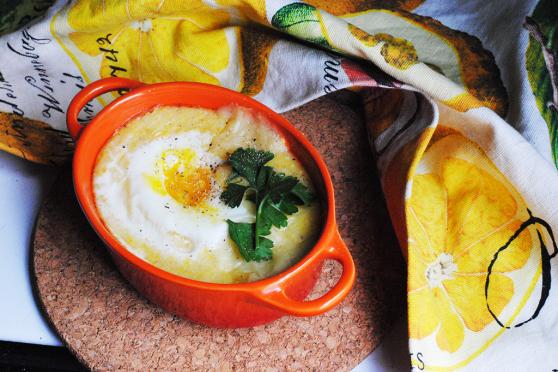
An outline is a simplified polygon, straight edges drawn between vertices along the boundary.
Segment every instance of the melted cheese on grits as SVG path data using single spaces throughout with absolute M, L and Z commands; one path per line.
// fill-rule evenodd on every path
M 219 199 L 231 170 L 226 161 L 231 153 L 240 147 L 251 147 L 272 152 L 276 157 L 268 164 L 279 171 L 296 177 L 313 191 L 313 186 L 309 177 L 299 162 L 288 150 L 281 136 L 268 126 L 256 123 L 264 120 L 241 108 L 229 108 L 216 111 L 198 108 L 180 107 L 159 107 L 148 113 L 132 120 L 123 127 L 108 141 L 99 154 L 94 172 L 94 194 L 97 208 L 105 224 L 117 239 L 131 252 L 165 271 L 196 280 L 218 283 L 235 283 L 259 280 L 283 271 L 301 259 L 314 244 L 321 228 L 319 202 L 314 202 L 309 207 L 300 206 L 298 212 L 290 216 L 288 226 L 282 229 L 273 229 L 269 237 L 274 243 L 272 260 L 264 262 L 246 262 L 240 255 L 235 244 L 228 236 L 227 218 L 237 222 L 254 222 L 254 204 L 246 200 L 237 208 L 229 208 Z

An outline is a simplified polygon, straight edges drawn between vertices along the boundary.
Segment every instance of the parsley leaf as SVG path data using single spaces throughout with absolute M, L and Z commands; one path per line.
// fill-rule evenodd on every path
M 261 167 L 275 157 L 271 152 L 259 151 L 252 148 L 242 149 L 244 148 L 239 148 L 230 156 L 229 160 L 231 163 L 234 171 L 240 176 L 246 179 L 251 186 L 256 185 L 256 178 Z
M 303 185 L 299 183 L 299 184 L 295 185 L 291 191 L 291 192 L 294 196 L 298 198 L 303 205 L 310 205 L 314 198 L 314 195 L 310 193 L 310 191 Z
M 268 199 L 263 204 L 262 202 L 261 219 L 267 223 L 278 228 L 282 228 L 287 226 L 287 217 L 284 212 L 280 210 L 278 206 L 274 204 Z
M 222 194 L 221 198 L 228 206 L 233 208 L 238 207 L 241 203 L 243 199 L 245 193 L 248 187 L 240 184 L 234 183 L 229 183 L 226 190 Z
M 277 202 L 277 207 L 284 213 L 288 215 L 298 212 L 298 207 L 296 206 L 297 200 L 294 200 L 292 196 L 288 195 L 282 199 L 278 204 Z
M 259 249 L 254 249 L 254 224 L 250 223 L 239 223 L 228 220 L 227 221 L 229 228 L 229 233 L 231 238 L 236 244 L 241 254 L 246 261 L 261 261 L 270 260 L 272 257 L 272 253 L 271 249 L 273 245 L 271 241 L 265 238 L 261 238 L 260 243 Z
M 272 259 L 272 252 L 273 242 L 264 236 L 271 234 L 272 227 L 283 228 L 288 225 L 288 216 L 298 212 L 298 205 L 309 205 L 315 196 L 296 178 L 276 171 L 271 167 L 265 165 L 275 157 L 271 152 L 261 151 L 251 148 L 239 148 L 231 154 L 229 159 L 232 165 L 234 177 L 229 177 L 226 190 L 221 194 L 220 198 L 224 203 L 233 208 L 239 206 L 245 198 L 256 205 L 256 219 L 254 223 L 239 223 L 227 219 L 229 235 L 237 246 L 242 257 L 247 261 L 265 261 Z

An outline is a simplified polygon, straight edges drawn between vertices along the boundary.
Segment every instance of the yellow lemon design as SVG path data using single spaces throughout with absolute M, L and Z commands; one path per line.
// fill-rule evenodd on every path
M 385 33 L 370 34 L 349 23 L 348 26 L 350 33 L 363 43 L 364 45 L 372 47 L 382 43 L 381 54 L 386 62 L 392 66 L 403 70 L 407 69 L 418 62 L 418 56 L 414 46 L 407 40 L 402 38 L 398 38 Z
M 405 70 L 421 61 L 432 69 L 465 88 L 466 92 L 445 98 L 442 101 L 460 112 L 485 105 L 504 118 L 508 109 L 508 101 L 507 92 L 500 77 L 500 72 L 492 54 L 484 48 L 479 39 L 466 33 L 448 28 L 435 19 L 396 9 L 386 10 L 372 9 L 366 12 L 352 14 L 342 17 L 350 22 L 347 30 L 366 47 L 381 45 L 381 55 L 388 64 L 400 70 Z M 375 30 L 389 29 L 394 35 L 384 33 L 368 32 L 366 26 L 377 24 L 374 22 L 383 22 L 370 29 Z
M 495 252 L 504 245 L 519 227 L 529 216 L 524 202 L 521 197 L 479 148 L 460 134 L 446 131 L 445 136 L 437 140 L 427 150 L 417 169 L 417 174 L 413 177 L 411 194 L 407 202 L 408 251 L 409 273 L 408 284 L 409 328 L 410 338 L 421 339 L 435 333 L 437 345 L 443 350 L 454 353 L 464 342 L 465 328 L 477 333 L 495 320 L 487 309 L 487 300 L 496 316 L 500 314 L 514 294 L 514 283 L 505 273 L 524 267 L 531 250 L 531 234 L 526 229 L 513 242 L 505 253 L 506 258 L 493 267 L 488 295 L 485 299 L 485 285 L 488 267 Z
M 68 36 L 81 51 L 92 56 L 102 55 L 100 77 L 119 76 L 140 80 L 148 83 L 164 81 L 184 80 L 220 84 L 219 74 L 229 66 L 231 53 L 225 29 L 229 21 L 229 13 L 205 5 L 201 0 L 178 2 L 161 0 L 151 1 L 77 1 L 68 12 L 68 23 L 74 31 Z

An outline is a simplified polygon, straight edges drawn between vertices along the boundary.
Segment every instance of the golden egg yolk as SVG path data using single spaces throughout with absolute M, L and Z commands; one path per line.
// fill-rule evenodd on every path
M 160 176 L 146 176 L 148 183 L 153 190 L 161 194 L 168 194 L 180 204 L 191 207 L 200 205 L 208 196 L 211 192 L 212 180 L 212 170 L 206 167 L 196 167 L 194 164 L 196 160 L 196 153 L 192 150 L 187 148 L 180 150 L 168 150 L 162 153 L 161 157 L 156 165 L 156 173 Z

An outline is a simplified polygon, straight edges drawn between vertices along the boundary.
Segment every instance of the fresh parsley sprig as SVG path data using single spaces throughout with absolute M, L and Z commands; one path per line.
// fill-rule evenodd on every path
M 265 165 L 274 158 L 273 153 L 249 148 L 239 148 L 231 154 L 229 160 L 232 166 L 232 172 L 227 182 L 227 188 L 221 195 L 221 200 L 229 206 L 234 208 L 239 206 L 245 197 L 256 205 L 256 218 L 254 223 L 243 223 L 227 220 L 229 235 L 237 246 L 241 254 L 246 261 L 264 261 L 272 259 L 273 242 L 266 237 L 271 233 L 271 227 L 284 228 L 288 223 L 288 216 L 298 212 L 298 205 L 309 205 L 314 198 L 311 192 L 295 177 L 286 175 L 276 171 L 271 167 Z

